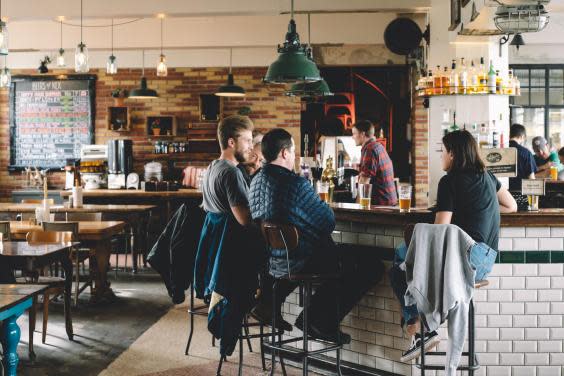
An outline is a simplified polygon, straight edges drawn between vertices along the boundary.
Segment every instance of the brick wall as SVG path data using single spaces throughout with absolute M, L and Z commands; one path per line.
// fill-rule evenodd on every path
M 152 153 L 153 147 L 146 134 L 146 117 L 156 115 L 174 115 L 177 119 L 178 133 L 191 138 L 215 138 L 216 123 L 199 123 L 199 94 L 212 93 L 226 81 L 227 68 L 175 68 L 169 69 L 167 78 L 157 78 L 154 69 L 146 69 L 145 73 L 148 80 L 148 86 L 158 92 L 160 98 L 148 100 L 126 99 L 125 104 L 130 107 L 132 123 L 131 132 L 120 133 L 107 130 L 107 107 L 113 105 L 112 90 L 119 87 L 131 90 L 139 85 L 141 70 L 123 68 L 114 76 L 105 75 L 105 70 L 91 70 L 91 74 L 97 74 L 96 93 L 95 143 L 102 144 L 113 138 L 126 138 L 134 141 L 134 159 Z M 300 101 L 296 98 L 290 98 L 284 95 L 284 87 L 262 84 L 262 78 L 267 71 L 264 67 L 233 68 L 236 83 L 246 89 L 247 96 L 243 98 L 224 98 L 224 115 L 235 114 L 243 105 L 252 108 L 250 116 L 259 130 L 264 131 L 274 127 L 286 127 L 292 134 L 299 145 Z M 0 90 L 0 201 L 10 201 L 11 190 L 23 188 L 23 180 L 20 173 L 8 173 L 7 168 L 9 164 L 9 129 L 8 90 Z M 64 185 L 64 174 L 51 172 L 49 180 L 52 187 L 59 188 Z M 13 71 L 12 74 L 35 74 L 35 71 Z M 136 170 L 141 173 L 144 162 L 136 162 Z M 176 165 L 185 166 L 188 161 L 181 161 Z M 57 70 L 52 73 L 73 73 Z M 206 160 L 198 163 L 206 165 Z

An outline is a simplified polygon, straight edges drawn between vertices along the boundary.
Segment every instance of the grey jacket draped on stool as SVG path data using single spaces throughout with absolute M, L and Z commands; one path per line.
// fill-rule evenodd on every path
M 406 257 L 405 266 L 408 287 L 405 296 L 406 305 L 416 305 L 429 331 L 435 331 L 448 318 L 448 332 L 449 340 L 445 367 L 447 376 L 454 376 L 461 357 L 468 323 L 468 315 L 469 303 L 473 296 L 475 273 L 468 260 L 468 252 L 475 243 L 473 239 L 456 225 L 444 224 L 439 225 L 431 224 L 416 224 Z

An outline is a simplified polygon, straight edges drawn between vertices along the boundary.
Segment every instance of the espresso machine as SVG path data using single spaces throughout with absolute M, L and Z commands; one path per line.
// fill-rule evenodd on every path
M 108 189 L 126 189 L 126 178 L 129 173 L 133 171 L 133 163 L 132 140 L 116 139 L 114 140 L 109 140 L 107 145 L 108 145 L 107 151 L 108 155 Z

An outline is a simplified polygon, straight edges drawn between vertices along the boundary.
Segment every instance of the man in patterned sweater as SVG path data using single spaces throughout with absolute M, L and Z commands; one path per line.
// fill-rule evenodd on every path
M 270 131 L 263 137 L 262 148 L 265 164 L 252 181 L 249 194 L 249 204 L 253 221 L 273 221 L 292 224 L 299 230 L 299 247 L 292 253 L 288 264 L 285 250 L 272 249 L 270 255 L 270 274 L 277 278 L 291 273 L 340 272 L 341 278 L 337 281 L 326 282 L 317 288 L 312 298 L 309 314 L 310 334 L 315 338 L 337 341 L 338 335 L 338 324 L 372 286 L 381 278 L 384 268 L 382 262 L 371 252 L 362 252 L 350 246 L 337 246 L 332 242 L 331 234 L 335 226 L 334 214 L 331 208 L 319 198 L 308 181 L 293 172 L 295 161 L 295 146 L 291 135 L 285 130 L 278 128 Z M 278 308 L 290 293 L 296 288 L 295 284 L 282 279 L 277 292 Z M 261 304 L 252 311 L 257 316 L 271 316 L 268 312 L 271 308 L 271 297 L 263 296 Z M 303 326 L 302 313 L 297 318 L 295 325 L 301 330 Z M 346 343 L 350 342 L 350 336 L 341 333 L 341 342 Z M 337 298 L 338 297 L 341 311 L 337 312 Z

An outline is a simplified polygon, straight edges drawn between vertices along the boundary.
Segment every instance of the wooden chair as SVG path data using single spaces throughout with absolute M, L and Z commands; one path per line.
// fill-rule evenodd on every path
M 87 213 L 81 212 L 65 212 L 65 220 L 70 222 L 93 221 L 98 221 L 98 222 L 102 220 L 102 213 L 100 212 Z M 79 248 L 78 250 L 82 255 L 81 260 L 79 261 L 82 267 L 83 274 L 85 271 L 85 262 L 86 258 L 90 259 L 89 260 L 90 276 L 89 282 L 91 286 L 93 268 L 95 268 L 96 263 L 94 262 L 95 256 L 90 249 L 86 248 Z M 84 290 L 89 284 L 85 284 L 80 292 Z M 78 299 L 78 294 L 75 298 Z M 76 300 L 75 305 L 76 307 L 77 302 Z M 89 255 L 87 258 L 85 255 Z
M 49 313 L 48 307 L 49 307 L 50 296 L 57 296 L 64 293 L 65 279 L 56 277 L 48 277 L 40 276 L 38 273 L 32 277 L 32 283 L 48 284 L 49 288 L 43 293 L 43 316 L 42 339 L 42 343 L 45 343 L 46 339 L 47 325 Z M 30 245 L 47 244 L 68 243 L 75 240 L 72 232 L 39 231 L 32 231 L 26 234 L 26 240 Z M 35 326 L 35 312 L 31 318 L 30 316 L 30 332 Z M 65 311 L 65 314 L 70 314 L 70 312 Z

